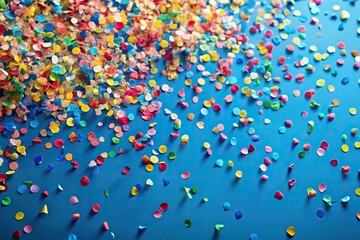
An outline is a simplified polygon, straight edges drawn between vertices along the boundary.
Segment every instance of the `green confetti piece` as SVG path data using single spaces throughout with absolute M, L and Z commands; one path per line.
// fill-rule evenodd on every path
M 23 184 L 26 185 L 29 189 L 32 185 L 32 181 L 24 181 Z
M 116 154 L 114 151 L 110 151 L 109 153 L 109 157 L 112 158 L 113 158 L 117 155 Z
M 266 108 L 270 108 L 271 106 L 271 102 L 269 100 L 265 100 L 263 103 L 263 107 Z
M 215 227 L 216 230 L 219 231 L 222 229 L 223 229 L 224 225 L 225 224 L 216 224 Z
M 299 38 L 303 40 L 305 40 L 307 37 L 308 36 L 304 33 L 299 33 Z
M 2 102 L 2 105 L 6 107 L 8 107 L 12 104 L 12 100 L 7 100 L 9 101 Z
M 185 226 L 189 228 L 189 226 L 190 228 L 192 224 L 191 220 L 187 219 L 184 221 Z
M 275 102 L 271 104 L 271 109 L 275 111 L 279 110 L 279 109 L 281 106 L 280 102 Z
M 4 197 L 2 200 L 2 205 L 6 206 L 10 205 L 11 201 L 12 200 L 8 197 Z
M 71 39 L 67 37 L 66 36 L 63 40 L 64 45 L 68 45 L 67 46 L 71 44 Z
M 116 137 L 112 137 L 112 143 L 116 145 L 120 143 L 120 139 Z
M 307 132 L 310 133 L 312 132 L 314 127 L 312 125 L 308 124 L 307 128 Z
M 110 190 L 106 189 L 104 194 L 106 195 L 104 196 L 108 198 L 109 196 L 109 191 Z
M 317 108 L 321 105 L 315 101 L 311 101 L 310 103 L 310 107 L 313 108 Z
M 203 202 L 208 202 L 208 198 L 203 198 Z
M 86 121 L 85 120 L 81 120 L 80 123 L 81 128 L 82 127 L 86 127 L 87 125 Z
M 191 187 L 191 191 L 193 194 L 197 194 L 198 192 L 198 188 L 194 187 L 192 189 Z
M 300 153 L 298 154 L 300 158 L 301 158 L 305 157 L 306 153 L 305 151 L 300 151 L 302 152 L 298 152 Z
M 176 153 L 174 152 L 169 152 L 168 155 L 168 159 L 173 160 L 176 158 Z
M 324 118 L 325 116 L 325 114 L 324 113 L 320 113 L 319 112 L 318 117 L 320 120 Z
M 346 133 L 345 135 L 344 133 L 341 137 L 341 141 L 342 139 L 343 141 L 347 139 Z
M 323 202 L 330 206 L 332 205 L 331 196 L 327 195 L 324 195 L 322 201 L 323 199 Z

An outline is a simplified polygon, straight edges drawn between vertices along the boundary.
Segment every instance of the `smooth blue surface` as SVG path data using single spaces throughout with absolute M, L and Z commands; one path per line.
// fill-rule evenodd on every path
M 261 116 L 255 102 L 237 92 L 232 103 L 226 105 L 222 99 L 231 92 L 226 85 L 222 91 L 216 91 L 213 83 L 207 82 L 197 104 L 184 109 L 178 105 L 177 92 L 184 87 L 189 104 L 194 92 L 183 85 L 185 75 L 180 75 L 179 80 L 169 82 L 162 77 L 156 77 L 158 84 L 167 83 L 175 89 L 173 94 L 162 93 L 158 100 L 163 102 L 162 111 L 152 120 L 158 122 L 156 127 L 157 134 L 152 138 L 155 144 L 137 153 L 126 138 L 149 129 L 148 124 L 139 117 L 138 106 L 129 107 L 126 113 L 134 113 L 135 118 L 118 146 L 111 145 L 113 131 L 107 128 L 113 118 L 97 117 L 92 113 L 82 115 L 89 125 L 85 128 L 70 128 L 62 125 L 60 134 L 42 140 L 52 141 L 61 136 L 65 141 L 65 152 L 71 152 L 80 165 L 79 169 L 73 170 L 69 161 L 58 162 L 55 157 L 62 151 L 58 149 L 45 150 L 42 146 L 30 146 L 31 139 L 38 135 L 39 130 L 53 120 L 42 115 L 38 117 L 40 124 L 39 128 L 31 130 L 22 140 L 27 149 L 27 156 L 17 159 L 20 166 L 16 174 L 8 178 L 9 191 L 0 193 L 0 197 L 11 197 L 12 205 L 0 207 L 0 239 L 11 239 L 12 232 L 30 223 L 33 227 L 32 234 L 23 234 L 22 239 L 68 239 L 69 234 L 75 234 L 78 239 L 112 239 L 111 232 L 115 233 L 115 239 L 142 239 L 146 240 L 179 239 L 248 239 L 256 234 L 259 239 L 287 239 L 286 228 L 291 225 L 297 229 L 295 239 L 358 239 L 360 235 L 359 222 L 356 218 L 356 212 L 360 211 L 360 200 L 353 191 L 360 185 L 357 171 L 360 167 L 358 150 L 354 149 L 353 144 L 360 136 L 350 136 L 350 128 L 359 127 L 359 116 L 349 116 L 348 109 L 359 106 L 359 73 L 352 69 L 353 60 L 350 53 L 358 45 L 356 13 L 359 6 L 351 7 L 349 2 L 337 2 L 341 7 L 350 11 L 351 17 L 344 25 L 344 29 L 340 34 L 337 30 L 341 20 L 330 20 L 330 15 L 324 16 L 325 11 L 332 13 L 332 4 L 329 0 L 321 5 L 318 17 L 323 26 L 321 31 L 307 23 L 307 48 L 288 56 L 292 63 L 300 55 L 309 57 L 311 64 L 316 67 L 316 73 L 307 76 L 303 84 L 285 80 L 280 83 L 281 93 L 289 95 L 289 101 L 278 111 L 265 110 Z M 147 174 L 141 161 L 143 155 L 151 156 L 151 151 L 163 144 L 167 145 L 168 151 L 175 151 L 178 157 L 172 161 L 162 154 L 159 159 L 167 162 L 169 168 L 162 173 L 155 164 L 153 172 Z M 325 61 L 315 64 L 308 49 L 309 45 L 316 45 L 319 52 L 324 53 L 328 45 L 335 46 L 340 40 L 345 42 L 348 55 L 344 57 L 345 65 L 341 67 L 336 66 L 336 60 L 340 58 L 339 50 Z M 174 132 L 172 120 L 164 114 L 165 107 L 177 113 L 182 121 L 181 135 L 187 133 L 190 137 L 189 144 L 182 144 L 180 139 L 172 139 L 168 134 Z M 113 151 L 117 152 L 122 147 L 125 153 L 114 158 L 107 158 L 98 175 L 93 176 L 87 166 L 99 153 Z M 281 156 L 269 166 L 266 173 L 269 177 L 268 182 L 261 182 L 259 166 L 265 157 L 271 158 L 272 154 L 265 154 L 264 146 L 269 146 Z M 247 110 L 248 117 L 254 117 L 255 123 L 233 129 L 232 124 L 240 119 L 231 113 L 234 107 Z M 275 48 L 273 62 L 273 76 L 284 76 L 276 64 L 277 58 L 285 53 L 285 47 L 297 33 Z M 221 104 L 222 110 L 216 113 L 210 109 L 207 116 L 201 116 L 202 102 L 212 97 Z M 41 187 L 38 194 L 26 193 L 19 195 L 16 188 L 26 180 L 30 180 Z M 340 99 L 340 106 L 332 110 L 336 113 L 335 121 L 329 122 L 326 118 L 320 121 L 316 115 L 320 112 L 327 114 L 332 99 Z M 314 98 L 321 106 L 316 110 L 310 109 L 308 100 L 303 97 L 303 92 L 312 88 L 317 90 Z M 94 131 L 98 137 L 102 136 L 107 140 L 96 148 L 92 148 L 86 138 L 89 131 Z M 153 179 L 154 186 L 144 188 L 138 196 L 130 197 L 131 188 L 138 183 L 144 185 L 147 178 Z M 316 188 L 321 183 L 327 184 L 327 190 L 310 199 L 305 192 L 308 187 Z M 223 142 L 211 130 L 219 123 L 223 123 L 228 140 Z M 336 88 L 335 93 L 329 93 L 326 88 L 317 89 L 315 81 L 321 78 L 326 79 L 326 85 L 333 84 Z M 170 206 L 161 219 L 153 219 L 153 214 L 164 201 Z M 317 156 L 316 151 L 323 139 L 329 142 L 329 148 L 323 157 Z M 244 64 L 231 67 L 239 85 L 243 87 L 241 71 Z M 85 137 L 82 142 L 69 143 L 68 136 L 71 130 Z M 347 154 L 341 152 L 341 134 L 347 134 L 348 138 L 345 142 L 351 147 Z M 311 143 L 311 149 L 302 160 L 297 156 L 304 143 Z M 197 187 L 200 191 L 190 199 L 186 197 L 183 187 Z M 294 5 L 307 17 L 311 18 L 306 1 Z M 325 63 L 339 70 L 335 78 L 322 70 Z M 251 142 L 257 149 L 245 157 L 240 155 L 241 148 L 248 147 Z M 330 195 L 336 202 L 328 209 L 321 199 L 325 194 Z M 246 131 L 252 126 L 260 137 L 258 142 L 253 142 Z M 283 135 L 278 132 L 286 119 L 294 123 Z M 81 188 L 79 180 L 84 175 L 90 176 L 91 182 L 89 186 Z M 202 146 L 205 141 L 210 142 L 213 155 L 208 157 Z M 307 123 L 310 119 L 316 123 L 312 134 L 307 134 Z M 352 169 L 346 177 L 342 175 L 340 168 L 348 164 Z M 102 205 L 98 214 L 91 214 L 91 206 L 95 203 Z M 25 218 L 21 221 L 15 221 L 14 216 L 17 211 L 25 212 Z M 44 204 L 48 205 L 49 215 L 37 215 Z M 244 173 L 241 180 L 235 182 L 234 173 L 239 169 Z M 258 34 L 250 37 L 250 42 L 257 44 L 263 34 Z M 78 205 L 69 205 L 69 198 L 74 195 L 79 199 Z M 289 71 L 295 75 L 306 70 L 290 66 Z M 131 167 L 131 173 L 125 176 L 120 173 L 124 166 Z M 274 197 L 275 191 L 282 191 L 284 199 L 277 201 Z M 72 216 L 75 212 L 82 214 L 78 222 L 72 223 Z M 191 112 L 195 113 L 196 119 L 190 123 L 185 117 Z M 262 81 L 261 85 L 253 88 L 260 90 L 265 86 L 270 87 L 274 84 Z M 328 163 L 334 158 L 339 159 L 339 166 L 334 168 Z M 191 174 L 190 179 L 184 180 L 179 175 L 188 170 Z M 205 124 L 204 130 L 196 129 L 196 122 L 202 120 Z M 301 141 L 298 147 L 292 147 L 291 143 L 294 136 Z M 352 198 L 346 205 L 341 204 L 341 198 L 348 195 Z M 34 158 L 40 155 L 44 158 L 39 166 L 35 165 Z M 319 208 L 325 210 L 325 217 L 321 219 L 316 215 Z M 294 98 L 291 93 L 298 88 L 302 93 L 299 98 Z M 293 188 L 288 189 L 288 180 L 293 178 L 297 181 Z M 101 224 L 105 221 L 109 222 L 110 230 L 104 231 Z M 223 167 L 214 166 L 217 159 L 222 159 L 225 163 Z M 8 140 L 1 137 L 1 148 L 5 150 Z M 230 144 L 230 137 L 236 137 L 238 141 L 236 147 Z M 300 25 L 299 19 L 291 17 L 293 27 Z M 218 232 L 214 228 L 215 224 L 225 224 L 224 228 Z M 234 163 L 234 168 L 230 169 L 225 166 L 230 158 Z M 192 226 L 188 229 L 183 222 L 187 219 L 192 220 Z M 351 81 L 346 85 L 342 85 L 341 80 L 348 76 Z M 7 164 L 9 160 L 5 159 L 1 172 L 7 171 Z M 229 211 L 224 210 L 225 201 L 232 205 Z M 43 198 L 40 191 L 49 191 L 49 197 Z M 162 185 L 164 177 L 172 181 L 166 186 Z M 237 220 L 234 213 L 242 211 L 242 218 Z M 270 125 L 263 124 L 264 118 L 272 119 Z M 294 169 L 288 173 L 288 165 L 295 163 Z M 207 69 L 212 69 L 216 64 L 206 63 Z M 97 127 L 98 120 L 105 122 L 103 127 Z M 105 189 L 109 189 L 110 198 L 104 196 Z M 145 230 L 138 231 L 138 225 L 147 226 Z M 308 117 L 301 117 L 302 111 L 308 111 Z M 54 164 L 54 170 L 48 170 L 48 164 Z M 199 77 L 200 73 L 195 73 L 193 82 Z M 317 38 L 316 33 L 322 33 L 323 38 Z M 63 191 L 57 189 L 58 184 L 62 185 Z M 8 117 L 2 124 L 13 120 Z M 209 198 L 208 202 L 203 202 L 202 198 Z M 260 99 L 267 100 L 268 95 Z M 16 124 L 19 129 L 23 124 Z

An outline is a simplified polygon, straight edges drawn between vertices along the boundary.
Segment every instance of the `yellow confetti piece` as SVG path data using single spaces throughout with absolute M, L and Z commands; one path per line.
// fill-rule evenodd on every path
M 315 53 L 314 56 L 314 60 L 319 61 L 323 60 L 322 59 L 322 54 L 318 53 Z
M 209 142 L 205 142 L 204 141 L 203 146 L 205 149 L 209 149 L 211 145 L 210 144 Z
M 40 211 L 41 214 L 48 214 L 48 210 L 47 205 L 44 205 L 42 209 Z
M 359 149 L 360 147 L 360 141 L 359 143 L 358 141 L 354 143 L 354 147 L 357 149 Z
M 233 161 L 229 160 L 228 162 L 228 166 L 229 168 L 233 168 L 234 164 L 233 165 Z
M 132 196 L 135 196 L 139 194 L 139 192 L 135 186 L 133 188 L 132 186 L 131 192 Z
M 360 196 L 360 188 L 356 188 L 355 191 L 356 196 Z
M 150 69 L 150 73 L 152 74 L 156 74 L 158 71 L 158 69 L 154 67 Z
M 205 54 L 203 55 L 202 55 L 201 59 L 205 62 L 209 62 L 211 59 L 209 54 Z
M 338 99 L 334 99 L 333 98 L 332 103 L 334 106 L 339 106 L 340 102 Z
M 157 156 L 153 155 L 150 157 L 150 162 L 154 164 L 158 163 L 159 160 Z
M 90 110 L 90 106 L 89 106 L 85 104 L 84 103 L 81 107 L 81 111 L 86 113 L 87 112 Z
M 67 153 L 65 156 L 65 158 L 67 161 L 71 161 L 73 158 L 73 157 L 71 153 Z
M 341 150 L 345 153 L 347 153 L 349 150 L 349 148 L 347 144 L 343 144 L 341 147 Z
M 147 172 L 152 172 L 153 170 L 153 165 L 151 164 L 147 164 L 145 168 Z
M 240 117 L 245 118 L 247 115 L 247 111 L 245 110 L 241 110 L 239 114 Z
M 235 173 L 235 177 L 238 179 L 242 178 L 243 174 L 241 170 L 237 170 Z
M 174 120 L 178 119 L 178 115 L 175 113 L 171 113 L 170 116 L 171 119 Z
M 316 81 L 316 86 L 319 87 L 323 87 L 325 84 L 325 80 L 324 79 L 320 79 Z
M 244 84 L 248 85 L 252 83 L 252 81 L 250 77 L 245 77 L 243 81 L 244 81 Z
M 128 139 L 129 142 L 131 143 L 135 140 L 135 136 L 129 136 Z
M 331 93 L 335 91 L 335 86 L 331 85 L 328 86 L 328 91 Z
M 205 84 L 205 79 L 201 78 L 199 78 L 198 81 L 197 81 L 200 86 L 206 85 Z
M 58 53 L 62 50 L 61 49 L 60 45 L 55 44 L 54 43 L 53 48 L 54 53 Z
M 355 116 L 357 112 L 356 108 L 350 108 L 349 111 L 350 114 L 354 116 L 354 114 Z
M 169 45 L 169 43 L 165 40 L 161 40 L 163 41 L 160 41 L 159 45 L 163 48 L 167 48 Z
M 187 145 L 189 138 L 190 137 L 186 134 L 185 134 L 181 136 L 181 139 L 182 143 L 186 143 Z
M 190 79 L 186 79 L 185 82 L 186 87 L 187 86 L 191 86 L 192 82 L 192 80 Z
M 291 226 L 290 225 L 287 229 L 286 233 L 287 233 L 289 237 L 291 237 L 295 236 L 296 232 L 296 231 L 295 227 Z
M 150 87 L 155 87 L 156 85 L 156 81 L 152 79 L 152 80 L 149 81 L 148 84 Z
M 161 145 L 159 148 L 159 152 L 163 154 L 167 152 L 167 147 L 165 145 Z
M 24 213 L 22 212 L 17 212 L 15 215 L 15 219 L 18 221 L 22 220 L 24 217 Z
M 76 55 L 80 54 L 81 51 L 79 47 L 74 47 L 72 50 L 72 54 Z
M 294 43 L 292 44 L 299 45 L 301 43 L 301 39 L 297 37 L 294 37 L 292 41 Z
M 209 100 L 205 100 L 203 103 L 204 107 L 209 108 L 210 108 L 212 104 L 211 103 Z

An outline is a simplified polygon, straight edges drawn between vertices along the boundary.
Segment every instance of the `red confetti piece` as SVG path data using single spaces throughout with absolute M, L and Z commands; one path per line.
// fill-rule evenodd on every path
M 126 175 L 130 174 L 131 170 L 130 167 L 126 166 L 124 168 L 123 166 L 122 173 L 124 175 Z
M 82 186 L 88 186 L 90 184 L 90 180 L 87 176 L 83 176 L 82 178 L 81 176 L 80 183 Z
M 94 213 L 98 213 L 100 210 L 101 206 L 97 203 L 95 203 L 94 205 L 93 203 L 92 210 Z
M 72 218 L 74 222 L 78 221 L 80 217 L 80 214 L 78 213 L 74 213 L 76 214 L 73 214 Z
M 348 174 L 350 171 L 350 166 L 342 166 L 342 169 L 341 170 L 343 174 Z
M 162 217 L 162 212 L 160 210 L 156 210 L 153 215 L 155 219 L 156 218 L 158 219 Z
M 324 149 L 324 150 L 328 149 L 328 143 L 326 141 L 322 141 L 320 145 L 320 147 Z
M 336 159 L 332 159 L 330 162 L 330 164 L 333 168 L 334 167 L 338 166 L 338 161 Z
M 60 148 L 64 146 L 64 142 L 63 139 L 57 139 L 54 141 L 54 145 L 56 148 Z
M 167 211 L 169 206 L 168 203 L 161 203 L 159 208 L 162 212 L 166 212 Z
M 98 156 L 97 155 L 96 160 L 97 165 L 101 166 L 102 165 L 103 165 L 105 160 L 104 159 L 102 156 Z
M 19 239 L 22 235 L 20 230 L 18 230 L 14 231 L 14 233 L 12 235 L 13 238 L 15 239 Z
M 162 161 L 163 162 L 159 162 L 158 164 L 159 168 L 161 171 L 165 171 L 167 168 L 167 164 L 166 163 Z
M 277 191 L 274 195 L 275 198 L 279 200 L 283 199 L 284 196 L 282 192 L 278 191 Z
M 104 229 L 107 230 L 111 229 L 110 228 L 108 222 L 103 222 L 103 224 L 102 224 Z
M 181 178 L 184 179 L 188 179 L 190 176 L 190 172 L 185 172 L 181 174 Z

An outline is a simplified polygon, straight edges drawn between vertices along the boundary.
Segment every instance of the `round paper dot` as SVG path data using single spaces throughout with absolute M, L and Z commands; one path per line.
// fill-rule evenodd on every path
M 18 221 L 22 220 L 24 217 L 24 213 L 22 212 L 17 212 L 15 215 L 15 219 Z

